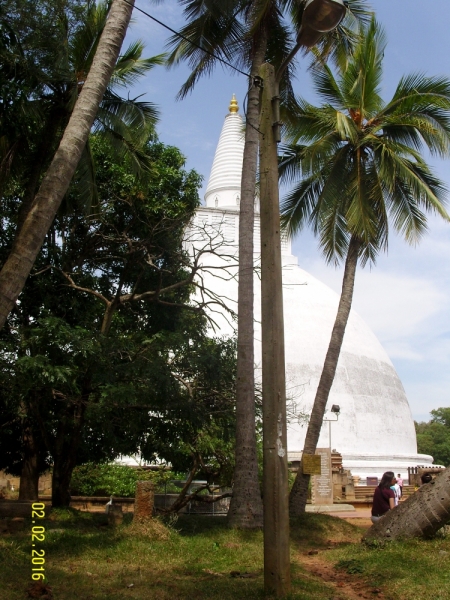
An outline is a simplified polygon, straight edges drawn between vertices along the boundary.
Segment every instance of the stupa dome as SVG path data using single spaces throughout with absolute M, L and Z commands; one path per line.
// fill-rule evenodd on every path
M 374 334 L 358 314 L 352 309 L 348 322 L 335 379 L 331 391 L 325 419 L 335 420 L 335 416 L 330 411 L 332 404 L 340 405 L 339 419 L 331 424 L 324 421 L 318 447 L 331 447 L 342 454 L 344 468 L 350 469 L 353 475 L 365 476 L 379 476 L 388 469 L 406 476 L 408 466 L 432 464 L 432 456 L 418 454 L 414 424 L 404 389 L 391 361 Z M 286 240 L 282 246 L 284 319 L 285 329 L 286 383 L 288 403 L 288 460 L 293 461 L 300 459 L 306 432 L 306 419 L 311 410 L 330 338 L 339 300 L 336 293 L 299 267 L 297 258 L 291 254 L 291 244 Z M 226 116 L 216 152 L 205 196 L 206 206 L 198 209 L 195 220 L 196 225 L 221 227 L 228 255 L 238 256 L 238 233 L 240 186 L 244 143 L 242 119 L 234 110 Z M 237 268 L 219 256 L 210 256 L 207 264 L 227 267 L 232 276 L 223 278 L 214 277 L 214 268 L 204 275 L 204 284 L 226 300 L 232 310 L 237 311 Z M 260 279 L 255 275 L 255 359 L 256 377 L 260 379 L 261 353 L 260 313 L 261 309 Z M 233 326 L 229 318 L 219 311 L 213 316 L 221 335 L 233 333 Z M 255 265 L 259 264 L 259 213 L 255 217 Z

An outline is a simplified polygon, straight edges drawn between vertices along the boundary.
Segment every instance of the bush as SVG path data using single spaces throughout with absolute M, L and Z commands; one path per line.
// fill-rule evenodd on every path
M 142 480 L 153 480 L 158 488 L 165 482 L 173 478 L 174 474 L 167 470 L 149 471 L 143 469 L 130 467 L 125 465 L 114 464 L 101 464 L 87 463 L 87 464 L 76 467 L 73 473 L 71 483 L 71 492 L 73 495 L 92 496 L 105 496 L 134 497 L 135 493 L 136 482 Z

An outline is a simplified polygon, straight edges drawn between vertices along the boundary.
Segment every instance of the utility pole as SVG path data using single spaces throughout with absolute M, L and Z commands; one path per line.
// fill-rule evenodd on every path
M 262 391 L 263 401 L 263 494 L 264 516 L 264 578 L 265 592 L 282 599 L 290 590 L 289 506 L 287 449 L 285 382 L 284 328 L 283 313 L 280 216 L 279 205 L 277 145 L 279 139 L 279 99 L 274 67 L 266 62 L 261 66 L 260 73 L 262 84 L 260 103 L 260 206 L 261 242 Z
M 301 27 L 298 33 L 297 42 L 281 65 L 276 76 L 273 65 L 266 63 L 260 67 L 261 94 L 260 99 L 260 204 L 261 240 L 261 299 L 262 363 L 263 427 L 263 496 L 264 518 L 264 577 L 265 591 L 281 599 L 290 592 L 289 508 L 287 450 L 283 301 L 282 296 L 281 236 L 280 225 L 277 144 L 280 140 L 279 105 L 279 82 L 284 71 L 301 46 L 312 47 L 324 33 L 331 31 L 340 23 L 346 12 L 344 0 L 299 0 L 304 8 Z

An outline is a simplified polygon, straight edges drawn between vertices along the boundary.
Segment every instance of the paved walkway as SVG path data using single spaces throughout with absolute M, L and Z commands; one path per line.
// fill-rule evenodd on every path
M 332 516 L 343 518 L 346 519 L 350 518 L 355 519 L 361 518 L 362 519 L 370 519 L 371 513 L 371 508 L 365 508 L 363 509 L 358 509 L 354 511 L 344 512 L 334 512 L 326 513 Z

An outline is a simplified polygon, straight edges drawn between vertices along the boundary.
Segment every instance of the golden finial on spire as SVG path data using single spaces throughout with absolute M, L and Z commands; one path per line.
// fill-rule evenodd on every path
M 236 98 L 234 93 L 230 102 L 229 109 L 230 114 L 231 113 L 238 113 L 239 109 L 238 103 Z

